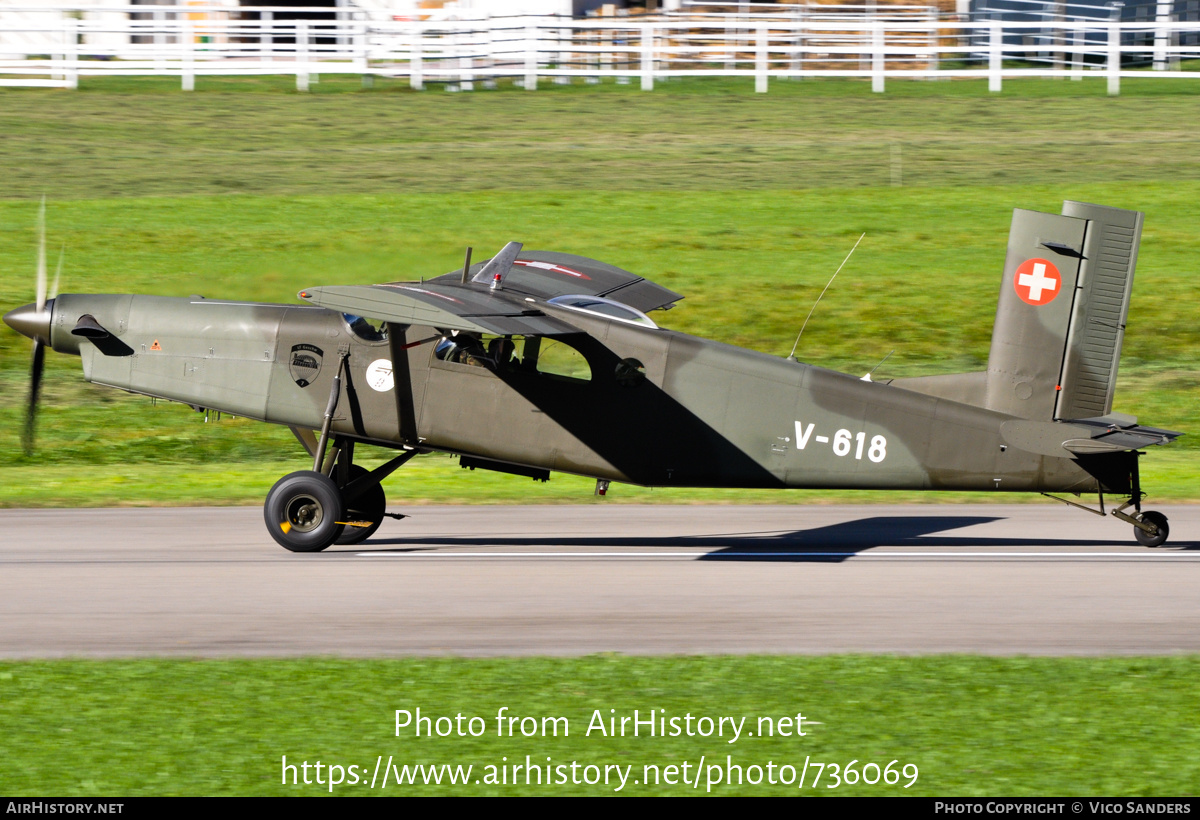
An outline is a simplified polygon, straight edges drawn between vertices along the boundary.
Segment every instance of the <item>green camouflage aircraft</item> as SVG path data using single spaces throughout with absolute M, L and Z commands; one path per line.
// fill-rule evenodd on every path
M 287 426 L 313 458 L 312 470 L 291 473 L 274 484 L 265 501 L 265 523 L 273 539 L 291 551 L 316 551 L 369 538 L 388 514 L 380 481 L 417 454 L 435 451 L 459 454 L 461 466 L 545 479 L 555 470 L 596 478 L 599 495 L 614 481 L 660 487 L 848 488 L 1099 493 L 1100 510 L 1065 502 L 1104 516 L 1104 493 L 1125 499 L 1111 514 L 1133 525 L 1138 543 L 1157 547 L 1169 536 L 1165 515 L 1142 510 L 1137 451 L 1181 436 L 1111 411 L 1143 217 L 1142 213 L 1068 201 L 1061 215 L 1015 210 L 988 364 L 984 371 L 877 382 L 660 328 L 647 314 L 673 305 L 681 295 L 612 265 L 564 253 L 524 251 L 515 241 L 485 262 L 425 281 L 306 289 L 299 294 L 307 306 L 132 295 L 46 295 L 44 251 L 40 254 L 38 299 L 5 315 L 7 324 L 34 340 L 33 381 L 25 443 L 31 444 L 44 347 L 81 356 L 85 379 L 97 384 Z M 358 443 L 399 450 L 394 458 L 370 472 L 353 461 Z

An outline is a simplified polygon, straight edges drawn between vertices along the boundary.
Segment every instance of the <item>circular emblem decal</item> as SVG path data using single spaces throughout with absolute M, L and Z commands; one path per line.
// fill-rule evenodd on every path
M 366 379 L 369 386 L 374 390 L 380 392 L 386 392 L 392 390 L 394 386 L 393 370 L 391 361 L 387 359 L 379 359 L 372 362 L 366 370 Z
M 1061 289 L 1061 274 L 1052 263 L 1044 259 L 1036 258 L 1024 261 L 1015 271 L 1014 286 L 1017 295 L 1026 303 L 1037 306 L 1045 305 L 1053 301 Z

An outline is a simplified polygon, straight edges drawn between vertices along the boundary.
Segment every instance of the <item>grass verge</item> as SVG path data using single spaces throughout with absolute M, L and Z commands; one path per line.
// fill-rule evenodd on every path
M 0 663 L 0 689 L 5 730 L 0 739 L 0 781 L 9 795 L 253 795 L 330 793 L 328 773 L 318 785 L 314 763 L 343 766 L 345 782 L 332 788 L 335 794 L 613 794 L 619 780 L 580 785 L 587 765 L 629 767 L 624 794 L 701 794 L 720 771 L 714 794 L 1006 795 L 1194 795 L 1200 792 L 1200 736 L 1191 702 L 1200 656 L 1142 659 L 927 657 L 663 657 L 592 656 L 574 659 L 404 660 L 57 661 Z M 473 766 L 466 785 L 367 786 L 379 759 L 397 764 Z M 894 760 L 918 769 L 913 786 L 845 784 L 834 789 L 829 764 L 885 767 Z M 601 735 L 593 720 L 634 715 L 679 718 L 680 736 L 637 737 Z M 396 731 L 396 709 L 449 719 L 467 736 L 415 737 L 412 725 Z M 686 776 L 694 778 L 703 755 L 699 786 L 657 783 L 647 766 L 689 765 Z M 565 766 L 566 784 L 526 785 L 523 767 L 526 755 L 533 766 Z M 741 738 L 731 744 L 731 723 L 723 724 L 724 736 L 699 737 L 700 718 L 746 717 Z M 496 714 L 503 708 L 536 735 L 497 736 Z M 768 761 L 779 778 L 796 780 L 808 760 L 804 786 L 767 783 Z M 557 736 L 542 736 L 542 717 L 562 717 Z M 729 784 L 730 764 L 742 767 L 743 782 Z M 804 715 L 804 737 L 794 736 L 796 714 Z M 504 770 L 507 783 L 488 784 L 489 766 L 497 779 Z M 298 768 L 292 785 L 282 757 Z M 751 784 L 752 766 L 760 766 L 761 784 Z M 813 789 L 817 763 L 828 764 Z

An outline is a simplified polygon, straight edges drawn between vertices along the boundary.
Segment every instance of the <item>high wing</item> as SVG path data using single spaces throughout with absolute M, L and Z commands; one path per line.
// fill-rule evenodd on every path
M 471 266 L 465 273 L 460 270 L 421 282 L 398 282 L 365 286 L 335 286 L 304 289 L 299 296 L 319 306 L 396 323 L 428 325 L 440 329 L 507 335 L 533 335 L 550 336 L 577 333 L 581 330 L 536 308 L 536 302 L 566 295 L 603 296 L 644 312 L 672 307 L 683 296 L 613 265 L 571 254 L 522 250 L 518 243 L 510 243 L 492 259 Z
M 320 306 L 358 315 L 404 324 L 422 324 L 445 330 L 455 330 L 504 335 L 562 335 L 580 332 L 578 328 L 550 316 L 526 303 L 524 297 L 459 283 L 427 282 L 363 286 L 337 286 L 306 289 L 300 292 L 300 297 Z
M 637 275 L 601 261 L 566 253 L 521 250 L 507 272 L 502 272 L 503 292 L 545 300 L 564 295 L 575 294 L 606 297 L 630 306 L 644 313 L 657 309 L 669 309 L 684 296 Z M 462 274 L 460 270 L 431 279 L 429 283 L 440 285 L 461 286 Z M 468 279 L 476 277 L 491 260 L 469 267 Z

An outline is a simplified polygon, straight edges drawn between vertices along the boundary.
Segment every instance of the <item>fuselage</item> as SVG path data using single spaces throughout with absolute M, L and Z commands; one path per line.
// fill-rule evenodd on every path
M 451 452 L 495 462 L 653 486 L 1095 491 L 1099 483 L 1073 459 L 1035 454 L 1007 445 L 999 430 L 1009 415 L 671 331 L 539 305 L 546 314 L 566 319 L 582 332 L 568 336 L 476 341 L 490 349 L 488 357 L 443 357 L 442 333 L 434 327 L 385 325 L 385 335 L 326 308 L 146 296 L 65 294 L 54 302 L 50 341 L 55 350 L 81 354 L 85 377 L 92 382 L 241 416 L 312 430 L 319 427 L 342 356 L 346 367 L 332 432 L 362 442 Z M 71 334 L 83 314 L 89 314 L 121 344 L 102 353 L 103 344 Z

